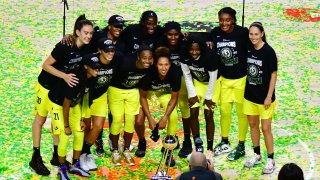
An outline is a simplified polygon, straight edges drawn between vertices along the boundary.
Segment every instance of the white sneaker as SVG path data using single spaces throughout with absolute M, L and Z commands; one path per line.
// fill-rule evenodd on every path
M 90 171 L 96 171 L 97 170 L 97 166 L 95 162 L 95 157 L 91 154 L 87 154 L 87 158 L 86 156 L 87 160 L 87 167 L 88 167 Z
M 262 159 L 261 155 L 259 155 L 255 153 L 254 154 L 254 155 L 246 160 L 245 164 L 243 165 L 248 168 L 252 168 L 254 165 L 262 163 Z
M 263 170 L 264 175 L 265 174 L 269 174 L 273 173 L 276 168 L 274 159 L 269 158 L 268 157 L 267 162 Z
M 215 146 L 214 151 L 214 155 L 217 156 L 218 156 L 224 153 L 228 153 L 232 151 L 231 146 L 230 148 L 230 143 L 228 143 L 220 142 L 219 144 Z
M 89 170 L 89 168 L 87 164 L 87 154 L 85 153 L 83 154 L 81 154 L 79 159 L 80 163 L 80 168 L 83 169 L 83 170 L 88 172 Z

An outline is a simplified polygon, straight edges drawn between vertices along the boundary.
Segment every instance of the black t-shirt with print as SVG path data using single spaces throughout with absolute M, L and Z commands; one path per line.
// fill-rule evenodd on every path
M 162 81 L 160 78 L 156 67 L 152 67 L 148 73 L 141 81 L 140 85 L 139 85 L 142 90 L 147 91 L 154 91 L 157 96 L 159 96 L 165 94 L 170 94 L 173 92 L 177 92 L 180 90 L 181 84 L 181 76 L 180 74 L 177 66 L 171 66 L 165 78 Z
M 119 47 L 121 52 L 125 54 L 125 55 L 129 55 L 136 54 L 139 47 L 143 44 L 150 46 L 150 48 L 154 49 L 156 45 L 156 44 L 163 33 L 162 27 L 160 26 L 157 27 L 154 34 L 152 35 L 147 35 L 147 36 L 143 34 L 143 27 L 139 24 L 132 24 L 125 28 L 118 40 L 120 44 L 124 44 L 124 46 Z
M 70 47 L 72 46 L 64 45 L 59 42 L 52 51 L 51 56 L 57 61 L 52 66 L 56 68 L 56 69 L 66 73 L 69 73 L 80 66 L 82 61 L 82 58 L 89 52 L 88 48 L 89 47 L 85 45 L 80 49 L 76 46 Z M 51 90 L 53 87 L 57 82 L 59 78 L 49 73 L 44 70 L 43 69 L 38 77 L 38 79 L 39 83 L 45 88 L 49 90 Z
M 244 77 L 246 74 L 246 55 L 248 42 L 248 38 L 249 34 L 248 29 L 237 25 L 235 25 L 233 31 L 230 33 L 226 33 L 222 31 L 220 27 L 215 27 L 211 32 L 211 37 L 214 45 L 215 51 L 218 55 L 220 60 L 219 65 L 219 69 L 222 76 L 228 79 L 238 79 Z
M 86 85 L 86 73 L 84 69 L 85 68 L 78 68 L 78 70 L 74 70 L 77 72 L 73 72 L 79 80 L 79 81 L 75 86 L 71 87 L 62 79 L 59 79 L 57 84 L 49 91 L 48 96 L 50 100 L 54 103 L 58 105 L 63 106 L 64 97 L 65 98 L 72 100 L 71 107 L 73 107 L 79 103 L 80 103 L 84 93 Z
M 209 78 L 210 78 L 208 71 L 214 71 L 218 69 L 218 57 L 214 52 L 214 51 L 208 48 L 207 48 L 205 54 L 200 56 L 198 60 L 193 60 L 188 56 L 186 56 L 190 58 L 182 59 L 182 62 L 188 66 L 190 70 L 192 77 L 193 78 L 201 82 L 209 82 Z
M 275 52 L 269 44 L 265 43 L 261 49 L 257 50 L 251 45 L 248 47 L 247 58 L 247 78 L 245 90 L 244 98 L 252 102 L 259 104 L 264 104 L 264 101 L 268 93 L 271 76 L 271 72 L 277 71 L 277 57 Z M 272 96 L 272 103 L 275 99 L 275 90 Z
M 119 66 L 119 59 L 123 56 L 119 53 L 116 53 L 113 58 L 110 62 L 109 64 L 104 64 L 99 60 L 98 62 L 100 65 L 97 76 L 96 77 L 92 77 L 87 80 L 87 86 L 89 89 L 89 105 L 91 105 L 93 101 L 93 100 L 98 98 L 107 91 L 108 88 L 113 77 Z M 93 58 L 100 59 L 99 56 L 101 55 L 98 53 L 93 53 L 95 54 L 90 54 L 84 57 L 84 59 L 91 59 Z
M 122 89 L 130 89 L 137 88 L 140 81 L 146 74 L 148 71 L 148 69 L 138 69 L 136 66 L 137 56 L 135 55 L 129 55 L 131 56 L 126 56 L 123 58 L 119 59 L 119 68 L 113 78 L 110 85 L 117 88 Z

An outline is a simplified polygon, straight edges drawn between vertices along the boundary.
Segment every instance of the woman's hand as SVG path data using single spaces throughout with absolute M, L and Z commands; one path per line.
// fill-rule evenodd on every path
M 66 83 L 71 87 L 76 86 L 78 84 L 79 80 L 76 76 L 76 75 L 71 73 L 69 74 L 65 74 L 65 76 L 63 78 Z
M 265 109 L 268 109 L 270 106 L 272 102 L 272 99 L 267 97 L 266 98 L 264 101 L 264 105 Z
M 64 129 L 66 135 L 71 135 L 72 133 L 72 132 L 69 126 L 65 126 Z
M 189 105 L 190 109 L 194 104 L 198 102 L 199 104 L 199 100 L 197 96 L 195 96 L 190 98 L 189 99 L 188 101 Z

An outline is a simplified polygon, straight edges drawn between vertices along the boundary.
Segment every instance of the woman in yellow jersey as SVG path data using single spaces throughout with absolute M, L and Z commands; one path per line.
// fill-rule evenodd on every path
M 250 126 L 251 137 L 253 145 L 254 155 L 248 159 L 244 165 L 249 168 L 253 167 L 253 166 L 262 162 L 262 157 L 260 151 L 260 132 L 259 125 L 261 121 L 262 129 L 268 156 L 266 164 L 263 170 L 264 175 L 273 173 L 276 168 L 274 158 L 274 146 L 273 135 L 271 129 L 271 125 L 275 107 L 276 106 L 275 97 L 275 87 L 277 76 L 277 57 L 275 52 L 271 46 L 267 43 L 264 28 L 260 22 L 255 22 L 250 25 L 249 32 L 249 36 L 251 43 L 248 48 L 247 57 L 247 78 L 244 99 L 245 97 L 243 112 L 247 115 Z
M 198 150 L 203 152 L 202 141 L 200 137 L 199 114 L 199 108 L 203 103 L 204 111 L 204 115 L 206 123 L 207 146 L 207 150 L 213 151 L 213 142 L 215 126 L 214 123 L 213 112 L 217 102 L 217 100 L 213 98 L 214 91 L 217 78 L 218 68 L 218 58 L 216 54 L 210 49 L 205 47 L 205 42 L 195 35 L 190 35 L 186 43 L 183 57 L 181 61 L 181 66 L 185 81 L 188 92 L 191 117 L 191 128 L 197 152 Z M 190 151 L 186 156 L 191 153 Z
M 124 139 L 125 143 L 123 152 L 121 154 L 125 160 L 128 165 L 135 165 L 134 159 L 132 157 L 129 150 L 134 130 L 135 117 L 139 112 L 140 104 L 139 100 L 140 98 L 139 94 L 138 85 L 140 81 L 146 74 L 148 70 L 151 66 L 153 62 L 153 55 L 152 50 L 149 46 L 145 45 L 141 45 L 138 51 L 137 55 L 130 55 L 123 58 L 119 63 L 119 67 L 116 74 L 115 74 L 110 86 L 108 89 L 108 104 L 113 118 L 110 129 L 110 137 L 112 144 L 112 162 L 114 166 L 121 166 L 121 160 L 120 153 L 118 147 L 119 136 L 121 131 L 121 125 L 124 116 L 125 121 L 124 128 Z
M 32 159 L 29 164 L 30 166 L 37 174 L 46 176 L 50 174 L 50 172 L 43 163 L 40 153 L 40 145 L 41 133 L 44 122 L 45 123 L 49 108 L 48 92 L 52 89 L 59 79 L 62 79 L 71 87 L 75 86 L 78 82 L 78 80 L 73 73 L 70 73 L 70 69 L 76 67 L 75 64 L 78 64 L 82 59 L 82 57 L 89 53 L 86 49 L 86 47 L 89 43 L 91 41 L 92 33 L 89 28 L 83 29 L 84 26 L 92 27 L 92 23 L 89 21 L 85 21 L 85 17 L 86 16 L 82 15 L 77 18 L 75 25 L 75 29 L 74 33 L 72 37 L 76 40 L 81 41 L 81 45 L 78 46 L 75 44 L 71 46 L 64 45 L 58 42 L 55 47 L 52 51 L 50 55 L 45 61 L 43 65 L 43 69 L 38 77 L 38 81 L 36 85 L 35 115 L 35 119 L 32 125 L 33 151 Z M 59 166 L 58 155 L 58 136 L 54 134 L 54 149 L 53 156 L 50 163 L 55 166 Z M 77 31 L 82 32 L 77 35 Z
M 221 84 L 220 102 L 221 128 L 221 133 L 222 139 L 220 143 L 214 147 L 214 151 L 215 157 L 223 153 L 227 153 L 231 152 L 227 157 L 228 160 L 236 160 L 245 155 L 245 145 L 244 145 L 248 128 L 248 121 L 246 117 L 243 113 L 243 99 L 246 77 L 246 53 L 248 41 L 248 29 L 240 26 L 236 25 L 236 11 L 229 7 L 225 7 L 218 12 L 219 20 L 219 27 L 214 28 L 211 32 L 211 36 L 214 48 L 219 57 L 219 69 Z M 234 103 L 236 106 L 236 113 L 238 117 L 238 146 L 232 151 L 229 141 L 229 134 L 232 116 L 232 107 Z
M 143 111 L 139 115 L 143 116 L 142 123 L 144 123 L 144 117 L 146 116 L 148 120 L 150 128 L 152 129 L 156 128 L 163 129 L 167 126 L 167 135 L 176 135 L 177 127 L 178 123 L 177 104 L 180 87 L 181 76 L 177 66 L 172 66 L 172 62 L 170 60 L 170 52 L 168 48 L 164 47 L 160 47 L 155 50 L 155 67 L 152 68 L 145 78 L 144 77 L 140 85 L 140 101 Z M 160 105 L 165 111 L 164 115 L 161 118 L 158 123 L 155 120 L 152 116 L 149 107 L 147 98 L 148 94 L 155 94 Z M 166 164 L 172 166 L 176 165 L 173 157 L 169 163 L 169 158 L 168 158 Z M 142 157 L 145 155 L 145 151 L 141 152 L 137 151 L 136 154 L 138 157 Z M 172 156 L 172 150 L 170 150 L 168 156 Z

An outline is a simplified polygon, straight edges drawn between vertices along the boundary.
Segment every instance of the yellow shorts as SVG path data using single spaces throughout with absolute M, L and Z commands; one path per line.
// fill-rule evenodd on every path
M 50 106 L 50 101 L 48 97 L 48 92 L 50 91 L 39 84 L 41 83 L 37 82 L 35 86 L 36 92 L 36 97 L 34 103 L 34 112 L 36 116 L 37 112 L 40 116 L 45 117 L 47 116 Z
M 108 111 L 107 96 L 107 92 L 106 92 L 103 94 L 98 98 L 93 100 L 93 101 L 90 107 L 89 106 L 89 93 L 86 93 L 84 97 L 83 98 L 81 110 L 82 112 L 82 117 L 85 118 L 89 118 L 92 116 L 106 117 Z
M 245 99 L 244 98 L 243 107 L 243 113 L 247 115 L 259 115 L 261 119 L 268 119 L 273 118 L 274 112 L 276 105 L 276 101 L 272 102 L 269 108 L 267 109 L 265 109 L 263 104 L 257 104 L 252 102 Z
M 216 81 L 212 95 L 212 101 L 216 103 L 217 105 L 220 99 L 221 87 L 221 77 L 223 76 L 220 76 Z
M 227 79 L 221 76 L 221 91 L 220 96 L 221 94 L 220 102 L 223 103 L 228 103 L 232 102 L 243 103 L 244 97 L 244 93 L 246 81 L 246 76 L 238 79 Z
M 49 100 L 51 105 L 51 109 L 50 113 L 52 120 L 53 135 L 54 134 L 59 134 L 62 132 L 64 132 L 64 122 L 63 111 L 63 107 L 54 103 Z M 80 104 L 75 105 L 77 106 L 71 107 L 70 106 L 69 117 L 69 125 L 72 131 L 82 131 L 81 128 L 80 124 L 81 118 L 81 109 Z
M 108 104 L 112 115 L 122 116 L 125 114 L 131 115 L 135 115 L 139 114 L 140 102 L 140 98 L 139 91 L 137 88 L 131 89 L 121 89 L 114 87 L 110 86 L 108 89 Z

